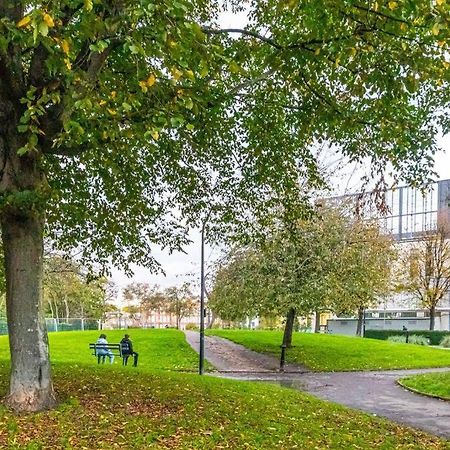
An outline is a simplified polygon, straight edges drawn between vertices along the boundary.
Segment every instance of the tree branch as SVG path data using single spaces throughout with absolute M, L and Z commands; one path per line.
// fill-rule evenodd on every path
M 270 45 L 278 50 L 301 49 L 309 50 L 306 46 L 313 45 L 322 45 L 335 42 L 348 40 L 350 38 L 368 31 L 364 28 L 359 27 L 355 28 L 354 32 L 348 35 L 338 36 L 328 39 L 315 39 L 307 40 L 302 42 L 285 45 L 283 45 L 272 39 L 250 30 L 234 28 L 222 29 L 215 29 L 208 27 L 203 27 L 202 30 L 205 34 L 232 34 L 234 33 L 252 37 Z
M 369 7 L 364 6 L 355 4 L 351 5 L 356 9 L 384 18 L 390 20 L 410 25 L 410 23 L 404 19 L 398 18 L 389 14 L 378 11 L 376 11 L 373 9 Z
M 233 88 L 224 95 L 229 96 L 231 96 L 236 94 L 243 89 L 250 87 L 260 82 L 261 81 L 267 80 L 270 76 L 274 74 L 276 71 L 275 69 L 271 69 L 254 78 L 246 81 L 239 84 Z

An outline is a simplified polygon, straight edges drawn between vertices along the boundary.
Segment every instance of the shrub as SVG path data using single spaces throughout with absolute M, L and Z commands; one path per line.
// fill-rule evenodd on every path
M 450 336 L 450 331 L 441 331 L 419 330 L 409 331 L 410 335 L 414 335 L 423 336 L 429 340 L 429 345 L 439 345 L 444 337 Z M 365 337 L 374 339 L 387 340 L 389 336 L 406 336 L 406 332 L 401 330 L 369 330 L 371 329 L 365 331 Z
M 387 339 L 387 341 L 391 342 L 400 343 L 406 343 L 406 336 L 396 335 L 392 335 L 394 336 L 389 336 Z
M 409 335 L 408 343 L 412 344 L 421 345 L 429 345 L 429 341 L 426 337 L 419 335 L 411 335 L 410 337 Z
M 197 324 L 193 323 L 189 322 L 191 323 L 187 323 L 185 327 L 186 330 L 198 330 L 198 328 Z
M 440 345 L 445 348 L 450 348 L 450 336 L 446 336 L 441 342 Z
M 411 344 L 420 345 L 429 345 L 429 342 L 427 338 L 423 336 L 417 335 L 410 335 L 407 343 Z M 396 335 L 392 336 L 389 336 L 387 340 L 390 342 L 402 343 L 406 343 L 406 336 L 404 335 Z

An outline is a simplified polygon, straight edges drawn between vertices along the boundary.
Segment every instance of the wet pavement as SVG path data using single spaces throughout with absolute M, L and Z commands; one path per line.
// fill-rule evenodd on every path
M 205 357 L 216 369 L 219 372 L 225 376 L 232 377 L 248 374 L 267 374 L 267 376 L 278 373 L 280 363 L 278 359 L 269 355 L 265 355 L 248 349 L 241 345 L 232 342 L 226 339 L 215 336 L 205 336 Z M 198 352 L 199 346 L 199 333 L 192 331 L 185 331 L 186 339 L 193 349 Z M 285 368 L 285 372 L 306 372 L 306 369 L 296 365 L 286 364 Z
M 334 372 L 326 373 L 310 372 L 305 367 L 288 364 L 284 373 L 278 372 L 279 360 L 271 356 L 258 353 L 219 337 L 213 336 L 205 336 L 205 358 L 218 370 L 211 375 L 243 380 L 272 382 L 312 394 L 322 399 L 337 403 L 375 415 L 382 416 L 399 423 L 421 429 L 446 438 L 450 438 L 450 402 L 415 394 L 398 385 L 397 380 L 405 376 L 422 373 L 450 371 L 450 368 L 382 371 L 350 372 Z M 198 352 L 199 336 L 197 332 L 185 331 L 187 342 Z

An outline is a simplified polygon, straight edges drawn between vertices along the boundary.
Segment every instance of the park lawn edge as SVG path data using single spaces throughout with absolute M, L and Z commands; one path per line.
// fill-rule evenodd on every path
M 409 376 L 400 378 L 397 383 L 404 388 L 414 393 L 424 396 L 441 400 L 446 402 L 450 402 L 450 395 L 444 395 L 437 393 L 433 392 L 433 387 L 426 387 L 422 388 L 418 386 L 412 386 L 407 383 L 411 381 L 414 383 L 416 380 L 425 379 L 425 380 L 443 376 L 447 376 L 450 381 L 450 372 L 446 371 L 440 372 L 435 372 L 413 375 Z
M 353 337 L 338 335 L 330 335 L 306 333 L 294 333 L 293 345 L 287 352 L 287 359 L 286 363 L 305 368 L 312 372 L 370 372 L 430 368 L 450 368 L 450 360 L 441 362 L 440 354 L 433 352 L 444 352 L 440 348 L 416 346 L 412 344 L 401 344 L 375 339 Z M 344 341 L 348 340 L 349 344 L 360 341 L 364 346 L 372 345 L 376 348 L 372 351 L 381 353 L 389 349 L 403 352 L 403 356 L 411 359 L 408 361 L 393 363 L 393 358 L 385 358 L 374 363 L 374 352 L 369 358 L 351 361 L 350 354 L 343 343 L 344 353 L 337 358 L 331 348 L 327 355 L 334 355 L 334 359 L 320 360 L 321 368 L 311 355 L 317 357 L 313 352 L 318 349 L 295 343 L 295 338 L 299 336 L 306 336 L 310 339 L 322 340 L 325 344 L 326 339 L 334 340 L 336 338 Z M 258 353 L 278 358 L 280 354 L 278 342 L 265 342 L 268 346 L 267 350 L 262 349 L 260 344 L 255 346 L 255 342 L 246 340 L 245 333 L 250 333 L 254 336 L 274 333 L 273 331 L 261 330 L 227 330 L 213 329 L 206 332 L 211 335 L 226 339 Z M 409 358 L 412 349 L 424 354 L 430 352 L 427 356 L 437 356 L 431 361 L 425 361 L 417 363 L 417 358 Z M 303 351 L 303 355 L 292 355 L 296 350 Z M 299 357 L 305 355 L 311 357 L 300 360 Z M 316 365 L 311 365 L 308 361 L 313 361 Z M 276 332 L 281 335 L 280 331 Z
M 416 394 L 421 395 L 427 397 L 439 399 L 441 400 L 450 402 L 450 397 L 441 396 L 436 394 L 425 392 L 427 391 L 422 391 L 418 389 L 411 387 L 403 383 L 403 378 L 401 379 L 396 380 L 396 383 L 402 387 L 403 388 Z

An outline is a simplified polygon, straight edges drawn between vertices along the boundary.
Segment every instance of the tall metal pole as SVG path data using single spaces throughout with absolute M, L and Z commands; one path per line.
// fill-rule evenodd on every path
M 200 284 L 201 288 L 200 297 L 200 334 L 199 357 L 199 375 L 203 375 L 204 371 L 204 329 L 205 325 L 204 320 L 204 312 L 205 308 L 204 301 L 205 283 L 204 268 L 204 244 L 205 226 L 206 220 L 202 223 L 201 236 L 201 277 Z
M 362 331 L 362 335 L 363 339 L 365 337 L 366 329 L 366 310 L 367 309 L 363 308 L 363 318 Z

